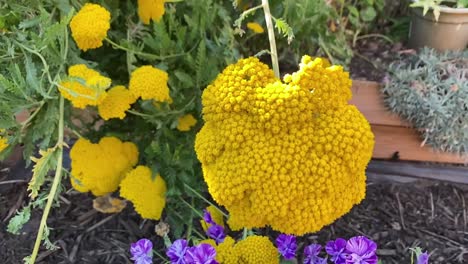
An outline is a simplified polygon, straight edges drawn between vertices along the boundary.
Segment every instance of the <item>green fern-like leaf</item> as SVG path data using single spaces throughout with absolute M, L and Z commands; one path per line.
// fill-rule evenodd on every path
M 31 160 L 36 163 L 33 168 L 33 175 L 31 180 L 28 186 L 28 191 L 30 191 L 30 195 L 32 199 L 35 199 L 37 196 L 41 187 L 45 181 L 48 172 L 55 167 L 57 159 L 57 154 L 55 146 L 54 148 L 50 148 L 46 150 L 40 150 L 39 153 L 41 157 L 37 158 L 31 157 Z
M 293 30 L 285 20 L 280 18 L 281 19 L 276 19 L 275 17 L 274 22 L 275 20 L 275 26 L 282 35 L 287 38 L 288 42 L 289 45 L 295 37 L 294 34 Z
M 14 216 L 10 221 L 7 228 L 7 231 L 13 234 L 14 234 L 18 235 L 20 230 L 22 229 L 23 225 L 29 221 L 31 214 L 31 208 L 29 205 L 25 207 Z

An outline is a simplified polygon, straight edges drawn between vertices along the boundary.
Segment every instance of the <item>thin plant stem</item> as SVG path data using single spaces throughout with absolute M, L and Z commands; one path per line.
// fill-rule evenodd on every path
M 193 188 L 186 184 L 183 185 L 190 190 L 197 196 L 204 201 L 215 208 L 222 214 L 226 217 L 228 217 L 228 215 L 223 212 L 220 208 L 207 199 L 202 195 L 195 190 Z
M 129 52 L 133 53 L 137 55 L 150 57 L 153 59 L 160 60 L 164 60 L 170 58 L 178 57 L 186 55 L 188 53 L 180 53 L 162 56 L 144 52 L 132 50 L 121 45 L 115 42 L 108 38 L 104 39 L 111 44 L 114 48 L 116 48 Z
M 268 32 L 268 36 L 270 45 L 270 51 L 272 63 L 273 70 L 277 78 L 280 78 L 279 64 L 278 59 L 275 36 L 274 32 L 274 28 L 268 0 L 262 0 L 262 4 L 265 16 L 265 19 Z
M 186 201 L 181 197 L 179 197 L 181 201 L 185 204 L 194 212 L 201 218 L 203 218 L 203 216 L 196 208 Z
M 34 246 L 33 251 L 31 255 L 29 264 L 34 264 L 38 254 L 40 245 L 43 237 L 44 231 L 49 213 L 53 202 L 56 196 L 57 190 L 62 178 L 62 172 L 64 136 L 64 99 L 61 95 L 60 99 L 59 122 L 57 147 L 59 153 L 57 161 L 57 165 L 54 178 L 50 192 L 49 191 L 47 202 L 43 212 L 38 232 Z
M 375 34 L 368 34 L 356 37 L 356 41 L 359 40 L 369 38 L 375 37 L 377 38 L 381 38 L 392 44 L 395 42 L 390 38 L 384 35 L 380 34 L 373 33 Z

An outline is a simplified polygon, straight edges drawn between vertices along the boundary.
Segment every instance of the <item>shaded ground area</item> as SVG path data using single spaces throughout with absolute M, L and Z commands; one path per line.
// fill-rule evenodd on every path
M 365 235 L 375 240 L 379 246 L 379 254 L 384 263 L 409 263 L 409 247 L 420 246 L 428 250 L 432 255 L 432 263 L 468 263 L 468 210 L 466 205 L 468 201 L 468 186 L 456 186 L 451 184 L 427 181 L 402 184 L 383 182 L 369 182 L 367 198 L 347 215 L 318 233 L 301 238 L 301 244 L 316 242 L 323 244 L 330 239 L 338 237 L 348 238 L 357 235 Z M 54 250 L 41 249 L 40 259 L 39 263 L 130 263 L 128 253 L 129 244 L 142 237 L 148 237 L 154 242 L 156 247 L 161 249 L 163 245 L 162 239 L 154 235 L 154 222 L 141 220 L 130 207 L 117 215 L 105 215 L 92 210 L 92 197 L 70 190 L 62 195 L 60 209 L 54 209 L 48 224 L 52 229 L 51 239 L 58 248 Z M 26 183 L 5 184 L 5 180 L 11 180 L 6 170 L 0 174 L 0 234 L 0 263 L 16 264 L 21 262 L 22 258 L 31 252 L 41 212 L 34 212 L 30 223 L 25 226 L 21 235 L 15 236 L 5 232 L 7 221 L 12 212 L 27 200 Z M 154 263 L 162 263 L 158 259 Z

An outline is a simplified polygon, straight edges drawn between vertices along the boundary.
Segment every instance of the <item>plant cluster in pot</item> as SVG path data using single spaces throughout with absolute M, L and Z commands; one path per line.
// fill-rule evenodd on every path
M 412 19 L 410 28 L 409 45 L 413 48 L 420 48 L 426 46 L 442 51 L 447 50 L 464 50 L 468 45 L 468 0 L 413 0 L 411 6 Z

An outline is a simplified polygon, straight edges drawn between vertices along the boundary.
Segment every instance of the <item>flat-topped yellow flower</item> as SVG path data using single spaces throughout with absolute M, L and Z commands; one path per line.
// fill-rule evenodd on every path
M 84 51 L 101 47 L 105 38 L 107 37 L 107 33 L 110 28 L 110 21 L 111 17 L 110 12 L 103 7 L 97 4 L 86 3 L 72 19 L 70 25 L 72 36 L 79 48 Z
M 1 133 L 5 132 L 4 131 L 3 129 L 0 129 L 0 153 L 8 147 L 8 142 L 7 138 L 2 137 Z
M 165 1 L 163 0 L 138 0 L 138 14 L 141 20 L 144 24 L 149 24 L 151 19 L 152 20 L 158 23 L 160 19 L 161 19 L 165 12 L 165 6 L 164 8 Z
M 71 101 L 71 102 L 74 107 L 84 109 L 87 105 L 96 106 L 103 102 L 106 96 L 106 90 L 110 85 L 112 81 L 108 78 L 103 76 L 98 72 L 89 68 L 83 64 L 74 65 L 69 68 L 69 79 L 60 83 L 59 90 L 63 97 Z
M 116 86 L 108 90 L 106 98 L 98 105 L 98 110 L 99 114 L 104 120 L 108 120 L 112 118 L 116 118 L 123 119 L 125 118 L 126 114 L 125 112 L 131 108 L 131 104 L 135 103 L 136 99 L 134 95 L 127 89 L 123 86 Z
M 168 81 L 168 74 L 164 71 L 148 65 L 145 66 L 142 66 L 132 72 L 129 85 L 129 89 L 135 97 L 139 98 L 140 97 L 144 100 L 149 100 L 151 99 L 157 102 L 173 102 L 169 94 Z
M 179 118 L 178 121 L 177 129 L 180 131 L 190 131 L 191 128 L 195 125 L 196 125 L 197 121 L 190 113 Z
M 238 259 L 236 263 L 253 264 L 279 264 L 280 259 L 277 248 L 273 244 L 268 237 L 262 236 L 250 236 L 245 239 L 238 242 L 234 247 Z
M 156 175 L 153 180 L 153 174 L 150 168 L 143 166 L 138 166 L 127 174 L 125 178 L 120 185 L 120 195 L 124 198 L 132 202 L 136 210 L 142 218 L 148 219 L 159 220 L 166 203 L 165 196 L 167 190 L 165 181 L 160 175 Z

